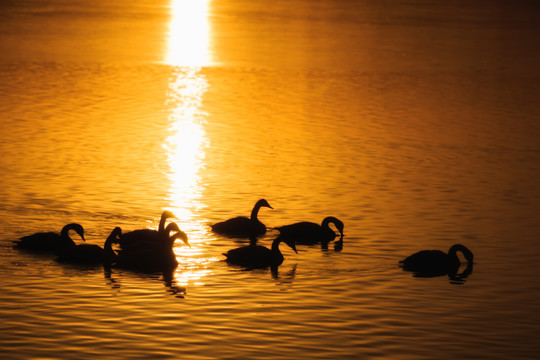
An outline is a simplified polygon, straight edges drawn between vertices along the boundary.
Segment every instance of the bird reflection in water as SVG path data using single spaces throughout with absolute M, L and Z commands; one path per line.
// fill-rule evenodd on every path
M 170 270 L 159 272 L 151 273 L 132 271 L 125 272 L 121 270 L 117 273 L 123 277 L 130 275 L 132 276 L 136 276 L 142 279 L 151 279 L 163 282 L 167 293 L 178 298 L 184 298 L 187 292 L 187 288 L 183 286 L 177 285 L 175 277 L 175 269 L 168 269 Z M 104 269 L 104 276 L 112 290 L 120 290 L 122 286 L 120 280 L 114 277 L 113 269 L 109 267 Z

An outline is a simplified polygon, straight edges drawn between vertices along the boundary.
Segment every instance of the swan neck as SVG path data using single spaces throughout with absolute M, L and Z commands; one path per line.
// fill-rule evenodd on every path
M 159 225 L 158 227 L 158 231 L 159 233 L 163 233 L 165 230 L 165 224 L 167 217 L 163 214 L 160 219 Z
M 69 232 L 71 229 L 68 225 L 61 230 L 61 234 L 60 235 L 63 239 L 67 240 L 66 243 L 67 245 L 68 241 L 70 246 L 74 246 L 76 245 L 73 239 L 70 237 Z
M 271 251 L 278 254 L 282 254 L 281 253 L 279 249 L 279 245 L 281 241 L 281 239 L 277 238 L 272 242 Z
M 467 262 L 472 263 L 473 261 L 473 255 L 471 251 L 463 245 L 457 244 L 451 247 L 448 253 L 448 254 L 451 258 L 456 259 L 459 264 L 460 262 L 458 255 L 457 257 L 457 251 L 461 252 L 467 261 Z
M 325 218 L 321 224 L 322 229 L 323 228 L 327 228 L 330 229 L 329 223 L 332 221 L 331 218 L 327 218 L 329 217 Z
M 258 203 L 257 203 L 252 210 L 251 215 L 251 220 L 256 221 L 258 221 L 258 213 L 261 207 L 262 206 Z

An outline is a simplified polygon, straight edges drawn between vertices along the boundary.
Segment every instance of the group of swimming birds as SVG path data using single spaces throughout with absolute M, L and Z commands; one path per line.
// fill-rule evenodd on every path
M 75 231 L 84 242 L 84 229 L 80 224 L 72 223 L 65 225 L 59 234 L 52 232 L 42 232 L 22 237 L 13 243 L 15 248 L 56 254 L 59 262 L 87 264 L 101 264 L 123 268 L 146 271 L 162 271 L 175 268 L 178 264 L 173 248 L 174 243 L 178 239 L 189 246 L 188 237 L 175 222 L 170 222 L 165 226 L 167 220 L 175 216 L 169 211 L 163 211 L 157 230 L 141 229 L 123 233 L 120 227 L 114 228 L 106 240 L 103 247 L 92 244 L 76 244 L 69 236 L 69 231 Z M 257 218 L 261 207 L 272 208 L 265 199 L 257 201 L 249 218 L 241 216 L 211 225 L 212 232 L 226 236 L 252 239 L 250 244 L 223 253 L 228 263 L 241 266 L 248 269 L 277 267 L 285 260 L 278 246 L 283 242 L 296 252 L 296 244 L 305 244 L 328 243 L 338 236 L 329 225 L 333 224 L 343 240 L 344 223 L 335 217 L 326 217 L 320 225 L 312 222 L 300 222 L 274 228 L 279 234 L 273 241 L 270 249 L 257 243 L 255 238 L 266 233 L 267 227 Z M 461 262 L 456 254 L 460 251 L 470 265 L 473 261 L 473 253 L 463 245 L 455 244 L 447 253 L 437 250 L 422 250 L 400 261 L 404 270 L 420 273 L 450 273 L 457 270 Z M 118 245 L 114 249 L 113 244 Z

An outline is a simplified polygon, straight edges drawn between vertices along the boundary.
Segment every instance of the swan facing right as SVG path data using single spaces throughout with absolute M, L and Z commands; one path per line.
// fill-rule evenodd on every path
M 273 240 L 271 250 L 254 242 L 249 245 L 230 250 L 223 254 L 226 258 L 226 262 L 230 264 L 237 265 L 250 269 L 266 268 L 270 267 L 274 268 L 282 264 L 284 258 L 279 248 L 279 243 L 284 242 L 297 253 L 294 241 L 290 239 L 281 237 L 278 237 Z
M 21 237 L 19 240 L 14 241 L 14 248 L 39 252 L 56 253 L 70 246 L 75 246 L 75 242 L 69 237 L 69 231 L 72 230 L 76 232 L 82 239 L 84 242 L 84 229 L 79 223 L 71 223 L 64 226 L 59 234 L 52 232 L 41 232 L 26 236 Z
M 337 235 L 329 226 L 330 223 L 334 224 L 340 233 L 341 239 L 343 238 L 343 234 L 344 226 L 343 222 L 332 216 L 330 216 L 323 219 L 321 225 L 311 222 L 306 221 L 283 226 L 277 227 L 275 228 L 280 232 L 280 236 L 293 238 L 297 244 L 305 244 L 326 243 L 335 239 Z
M 473 264 L 473 253 L 466 247 L 460 244 L 456 244 L 451 246 L 447 254 L 439 250 L 423 250 L 413 254 L 400 261 L 400 263 L 405 271 L 409 271 L 421 274 L 431 274 L 435 275 L 440 274 L 448 274 L 455 273 L 459 267 L 461 262 L 456 253 L 461 252 L 469 264 Z
M 254 236 L 266 234 L 266 227 L 258 218 L 258 213 L 261 207 L 266 207 L 273 209 L 265 199 L 260 199 L 253 207 L 250 218 L 240 216 L 221 222 L 211 225 L 211 229 L 216 233 L 232 237 L 247 238 Z

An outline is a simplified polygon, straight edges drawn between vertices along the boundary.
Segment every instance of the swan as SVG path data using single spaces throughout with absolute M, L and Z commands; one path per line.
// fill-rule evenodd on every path
M 303 244 L 312 244 L 320 242 L 324 243 L 325 242 L 332 241 L 338 235 L 330 228 L 329 224 L 333 223 L 339 231 L 342 239 L 344 226 L 343 222 L 336 218 L 331 216 L 325 218 L 320 225 L 312 222 L 301 222 L 289 225 L 279 227 L 275 228 L 280 231 L 280 236 L 289 237 L 294 239 L 296 243 Z
M 190 246 L 188 240 L 186 233 L 178 229 L 176 233 L 169 237 L 165 237 L 163 241 L 160 241 L 154 237 L 148 242 L 141 243 L 141 246 L 134 246 L 120 249 L 115 258 L 115 266 L 127 269 L 147 272 L 168 271 L 175 268 L 178 264 L 173 248 L 174 243 L 177 239 L 181 239 L 186 245 Z M 168 225 L 178 227 L 174 222 Z
M 79 224 L 75 223 L 71 223 L 64 226 L 59 234 L 52 232 L 42 232 L 22 237 L 18 240 L 14 242 L 14 247 L 18 249 L 23 249 L 42 252 L 50 252 L 55 253 L 64 248 L 75 245 L 74 241 L 70 238 L 69 233 L 70 229 L 74 231 L 84 240 L 84 228 Z
M 423 250 L 413 254 L 400 261 L 404 270 L 424 274 L 441 274 L 456 273 L 461 263 L 457 255 L 457 251 L 461 252 L 469 264 L 473 264 L 473 253 L 463 245 L 459 244 L 452 245 L 447 254 L 439 250 Z
M 186 236 L 186 242 L 187 240 L 187 235 L 181 231 L 177 224 L 171 221 L 162 231 L 158 230 L 146 229 L 135 230 L 127 233 L 117 242 L 122 250 L 130 251 L 136 249 L 146 249 L 168 245 L 171 238 L 171 232 L 180 232 Z
M 274 239 L 271 249 L 257 244 L 253 242 L 249 245 L 230 250 L 222 254 L 226 257 L 226 261 L 230 264 L 242 266 L 251 269 L 273 267 L 277 267 L 285 260 L 279 248 L 279 243 L 284 242 L 297 253 L 294 241 L 290 239 L 287 239 L 279 236 Z
M 260 207 L 266 207 L 273 209 L 265 199 L 262 199 L 257 201 L 252 210 L 250 218 L 244 217 L 237 217 L 211 225 L 211 229 L 216 233 L 234 237 L 249 237 L 266 233 L 266 226 L 257 218 Z
M 116 256 L 112 248 L 112 243 L 122 238 L 122 231 L 120 227 L 115 227 L 106 240 L 102 249 L 99 245 L 91 244 L 81 244 L 77 245 L 73 244 L 66 247 L 61 250 L 58 258 L 57 259 L 58 262 L 90 264 L 96 264 L 100 263 L 105 264 L 110 264 L 111 262 Z

